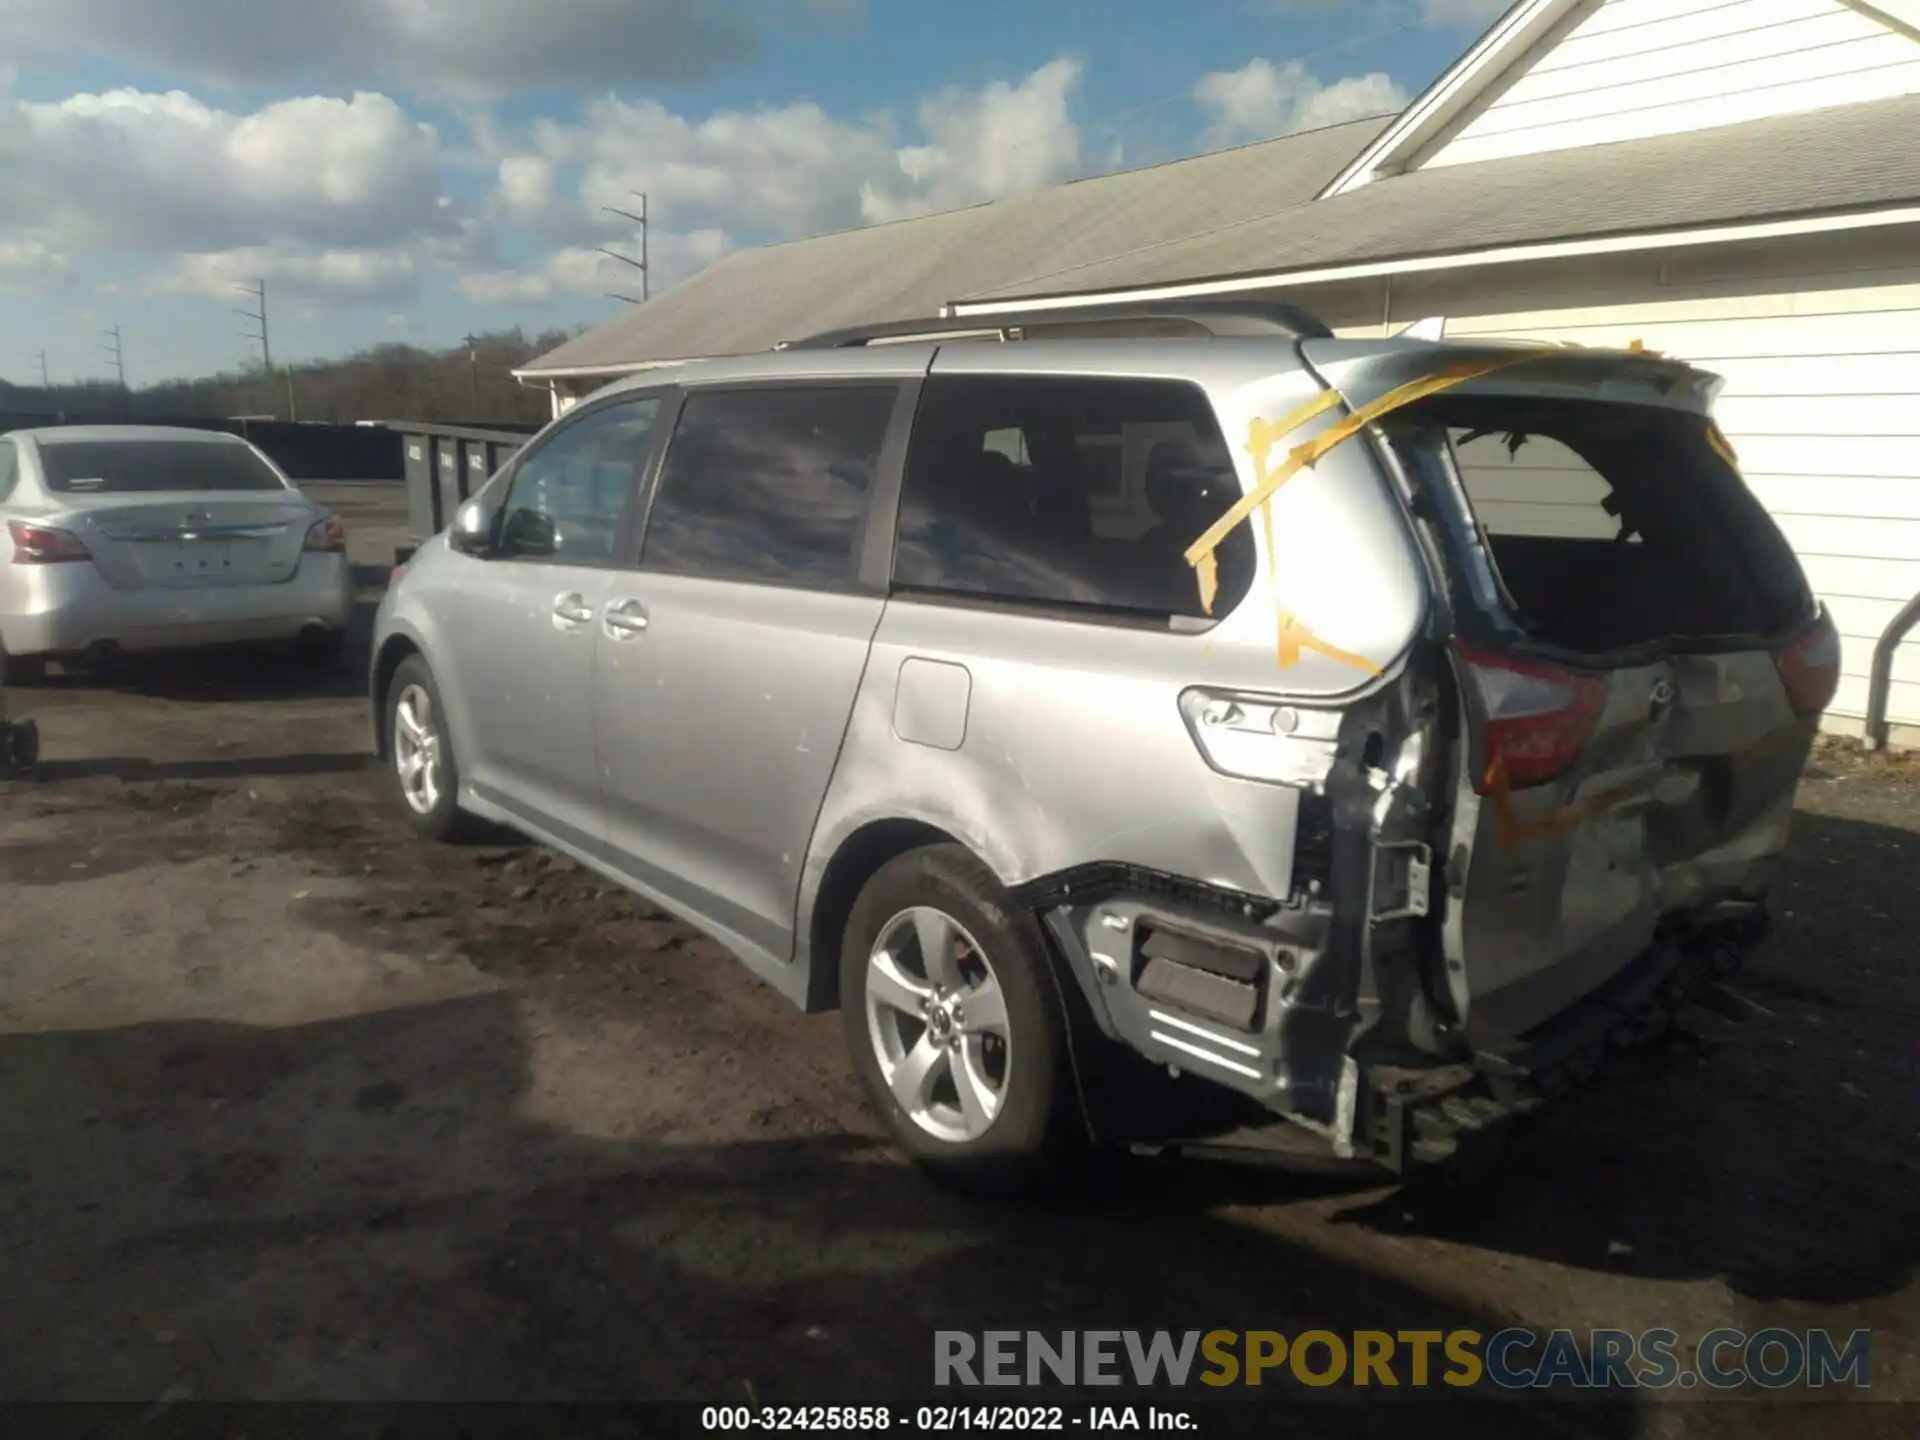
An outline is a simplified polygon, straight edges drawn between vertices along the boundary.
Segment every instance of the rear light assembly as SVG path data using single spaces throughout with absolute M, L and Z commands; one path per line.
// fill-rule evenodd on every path
M 1815 718 L 1830 705 L 1838 688 L 1841 671 L 1841 640 L 1825 607 L 1821 605 L 1814 619 L 1774 653 L 1774 661 L 1794 713 L 1801 718 Z
M 1453 648 L 1486 757 L 1473 786 L 1480 794 L 1541 784 L 1565 773 L 1591 740 L 1606 700 L 1606 681 L 1599 675 L 1512 656 L 1457 640 Z
M 11 520 L 6 523 L 12 542 L 12 563 L 22 565 L 45 565 L 88 561 L 92 558 L 85 544 L 78 536 L 67 530 Z
M 337 517 L 329 515 L 315 522 L 306 534 L 303 550 L 310 553 L 344 553 L 346 548 L 346 531 L 344 525 Z

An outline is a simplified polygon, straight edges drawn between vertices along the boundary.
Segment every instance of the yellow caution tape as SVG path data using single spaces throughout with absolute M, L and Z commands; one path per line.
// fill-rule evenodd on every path
M 1413 402 L 1536 358 L 1552 348 L 1544 346 L 1491 361 L 1473 361 L 1441 370 L 1387 392 L 1312 439 L 1294 448 L 1278 471 L 1268 470 L 1272 448 L 1305 423 L 1346 403 L 1336 390 L 1327 391 L 1275 422 L 1258 416 L 1249 423 L 1248 447 L 1254 462 L 1256 485 L 1189 547 L 1184 556 L 1196 572 L 1203 611 L 1210 616 L 1218 588 L 1216 547 L 1257 509 L 1262 513 L 1279 629 L 1278 656 L 1280 668 L 1290 668 L 1306 649 L 1376 676 L 1382 669 L 1368 658 L 1325 642 L 1284 608 L 1279 598 L 1270 506 L 1275 493 L 1300 470 L 1312 467 L 1333 448 L 1387 414 Z
M 1529 840 L 1562 838 L 1584 823 L 1617 808 L 1622 803 L 1644 793 L 1642 786 L 1627 785 L 1600 792 L 1531 820 L 1520 817 L 1503 764 L 1496 755 L 1487 772 L 1487 793 L 1494 810 L 1496 841 L 1502 850 L 1510 851 Z M 1753 764 L 1779 753 L 1794 743 L 1809 741 L 1818 728 L 1803 722 L 1794 722 L 1768 733 L 1750 747 L 1730 757 L 1738 764 Z

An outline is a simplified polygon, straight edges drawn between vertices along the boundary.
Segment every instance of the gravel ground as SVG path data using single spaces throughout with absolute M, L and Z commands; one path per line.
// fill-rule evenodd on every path
M 939 1193 L 895 1161 L 853 1089 L 835 1017 L 800 1017 L 693 933 L 560 859 L 522 846 L 440 849 L 413 842 L 369 762 L 358 682 L 233 657 L 53 682 L 14 701 L 43 727 L 44 775 L 0 788 L 0 1295 L 0 1398 L 523 1399 L 678 1396 L 705 1402 L 920 1394 L 936 1328 L 1555 1328 L 1872 1327 L 1875 1398 L 1823 1411 L 1643 1395 L 1597 1407 L 1503 1405 L 1504 1434 L 1911 1434 L 1920 1396 L 1920 1104 L 1915 1035 L 1920 1013 L 1920 765 L 1824 749 L 1807 780 L 1779 931 L 1741 986 L 1768 1014 L 1718 1040 L 1683 1047 L 1554 1113 L 1496 1175 L 1403 1191 L 1193 1162 L 1117 1169 L 1093 1192 L 1048 1205 L 992 1206 Z M 320 487 L 350 520 L 373 600 L 398 533 L 395 490 Z M 1405 1412 L 1337 1403 L 1325 1414 L 1344 1433 L 1405 1433 Z

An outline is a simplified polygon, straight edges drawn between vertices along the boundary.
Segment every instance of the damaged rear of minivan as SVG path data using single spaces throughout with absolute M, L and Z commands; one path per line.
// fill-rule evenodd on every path
M 1388 738 L 1432 751 L 1418 768 L 1384 753 L 1368 833 L 1376 874 L 1393 854 L 1416 856 L 1414 903 L 1367 928 L 1368 970 L 1379 987 L 1394 970 L 1422 977 L 1416 993 L 1352 1041 L 1336 1148 L 1396 1168 L 1437 1159 L 1598 1070 L 1612 1051 L 1644 1042 L 1735 967 L 1766 933 L 1768 896 L 1818 718 L 1839 682 L 1839 640 L 1786 541 L 1739 475 L 1737 458 L 1711 417 L 1719 378 L 1644 352 L 1306 340 L 1301 357 L 1370 427 L 1348 442 L 1368 447 L 1399 493 L 1428 567 L 1434 606 L 1424 665 L 1417 655 L 1408 672 L 1428 693 L 1429 733 Z

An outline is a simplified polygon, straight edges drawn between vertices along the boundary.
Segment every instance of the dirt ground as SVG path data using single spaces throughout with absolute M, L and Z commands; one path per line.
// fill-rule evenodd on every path
M 1808 779 L 1777 935 L 1742 986 L 1770 1015 L 1567 1105 L 1499 1173 L 1468 1185 L 1403 1191 L 1193 1162 L 1119 1169 L 1098 1194 L 1012 1208 L 939 1193 L 894 1159 L 854 1092 L 835 1017 L 801 1017 L 692 933 L 558 858 L 518 846 L 440 849 L 413 842 L 371 762 L 357 669 L 334 678 L 232 657 L 52 681 L 13 700 L 43 727 L 44 774 L 0 793 L 0 1398 L 403 1400 L 682 1397 L 704 1402 L 923 1395 L 936 1328 L 1551 1328 L 1872 1327 L 1874 1398 L 1920 1401 L 1920 962 L 1920 765 L 1825 751 Z M 1917 1409 L 1865 1401 L 1817 1414 L 1672 1393 L 1590 1407 L 1506 1405 L 1521 1434 L 1912 1433 Z M 398 533 L 397 487 L 318 487 L 349 519 L 373 604 Z M 1404 1432 L 1404 1413 L 1332 1403 L 1342 1433 Z

